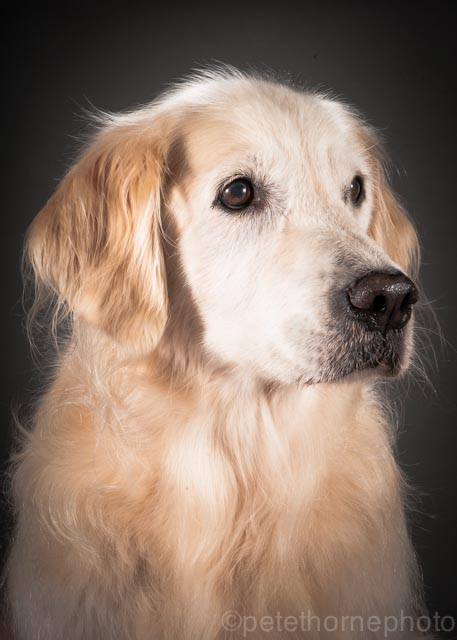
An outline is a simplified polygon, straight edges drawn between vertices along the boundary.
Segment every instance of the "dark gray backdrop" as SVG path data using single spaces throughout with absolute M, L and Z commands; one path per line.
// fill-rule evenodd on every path
M 169 3 L 136 5 L 113 2 L 104 6 L 96 2 L 39 3 L 33 8 L 16 8 L 3 39 L 7 67 L 4 79 L 4 134 L 2 196 L 2 277 L 1 350 L 3 357 L 1 392 L 1 460 L 7 459 L 11 435 L 11 407 L 28 400 L 35 384 L 21 323 L 19 266 L 24 230 L 55 187 L 74 154 L 78 137 L 86 128 L 81 112 L 92 104 L 104 110 L 121 110 L 150 100 L 169 82 L 214 59 L 244 68 L 249 65 L 286 72 L 308 85 L 329 88 L 360 109 L 384 135 L 395 166 L 394 185 L 417 223 L 423 243 L 422 281 L 438 315 L 442 330 L 450 345 L 441 350 L 430 321 L 422 334 L 433 338 L 437 367 L 429 366 L 430 385 L 421 381 L 403 385 L 402 427 L 398 448 L 401 464 L 421 498 L 411 517 L 414 540 L 422 563 L 428 604 L 432 612 L 456 615 L 457 443 L 456 396 L 456 236 L 457 140 L 455 116 L 456 78 L 456 42 L 455 2 L 367 2 L 343 1 L 254 3 L 226 2 L 218 4 Z M 7 541 L 10 521 L 5 510 L 3 539 Z M 433 363 L 433 350 L 421 348 L 427 361 Z

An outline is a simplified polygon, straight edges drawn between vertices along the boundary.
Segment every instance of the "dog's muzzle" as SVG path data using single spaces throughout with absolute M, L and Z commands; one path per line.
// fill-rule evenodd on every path
M 402 369 L 406 345 L 405 329 L 411 317 L 413 306 L 418 300 L 417 290 L 413 282 L 404 274 L 396 270 L 369 272 L 358 278 L 340 292 L 339 314 L 343 321 L 340 331 L 342 339 L 340 343 L 341 352 L 335 358 L 335 370 L 344 374 L 354 371 L 381 367 L 387 375 L 394 375 Z

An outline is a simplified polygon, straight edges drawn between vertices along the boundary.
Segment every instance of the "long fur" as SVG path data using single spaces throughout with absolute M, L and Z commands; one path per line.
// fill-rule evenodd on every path
M 222 286 L 213 290 L 211 273 L 200 277 L 193 267 L 196 252 L 183 208 L 201 182 L 198 162 L 213 171 L 213 148 L 206 138 L 214 130 L 222 147 L 231 134 L 221 102 L 253 124 L 265 122 L 272 126 L 303 108 L 326 136 L 327 118 L 343 123 L 374 174 L 370 217 L 363 232 L 329 224 L 339 247 L 357 250 L 356 264 L 394 264 L 411 273 L 418 242 L 414 230 L 388 188 L 373 132 L 347 109 L 325 98 L 309 96 L 270 81 L 226 71 L 196 77 L 153 104 L 135 112 L 108 118 L 32 225 L 27 238 L 27 260 L 36 280 L 36 306 L 53 302 L 53 317 L 70 316 L 72 330 L 16 459 L 13 484 L 18 526 L 8 566 L 8 590 L 15 629 L 19 640 L 161 639 L 199 640 L 241 636 L 222 629 L 223 613 L 234 609 L 241 615 L 291 614 L 383 616 L 417 615 L 421 608 L 417 567 L 405 525 L 403 480 L 392 453 L 392 431 L 369 374 L 306 385 L 305 376 L 286 381 L 286 363 L 269 357 L 244 366 L 212 323 L 211 296 L 230 297 Z M 228 253 L 235 253 L 235 236 L 258 233 L 253 227 L 231 227 L 224 235 Z M 280 258 L 290 271 L 294 241 L 287 236 Z M 318 171 L 312 177 L 316 195 L 324 189 Z M 292 141 L 304 134 L 291 125 L 287 131 Z M 367 637 L 341 631 L 332 638 Z M 265 637 L 302 637 L 277 631 Z M 421 634 L 402 632 L 388 637 L 417 637 Z M 206 261 L 215 265 L 219 258 L 215 249 Z M 327 637 L 318 631 L 305 634 L 309 638 Z M 289 157 L 284 176 L 295 165 Z M 227 321 L 238 323 L 235 311 Z M 267 231 L 258 231 L 262 243 Z

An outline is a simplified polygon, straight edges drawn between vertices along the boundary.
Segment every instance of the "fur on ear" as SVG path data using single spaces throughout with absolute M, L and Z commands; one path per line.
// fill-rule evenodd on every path
M 406 212 L 394 195 L 388 182 L 384 165 L 385 161 L 382 147 L 375 132 L 368 126 L 362 125 L 357 134 L 364 148 L 370 155 L 370 160 L 375 178 L 374 212 L 369 231 L 370 235 L 403 270 L 414 277 L 418 276 L 420 253 L 420 248 L 417 233 Z
M 32 268 L 37 288 L 45 288 L 56 296 L 58 306 L 100 328 L 112 337 L 137 352 L 148 352 L 155 347 L 162 334 L 167 320 L 168 308 L 164 259 L 161 240 L 161 184 L 163 173 L 164 145 L 156 140 L 150 130 L 130 124 L 111 124 L 102 129 L 79 160 L 63 179 L 58 189 L 32 223 L 26 239 L 26 259 Z
M 375 195 L 375 207 L 370 229 L 370 234 L 377 243 L 381 245 L 390 257 L 406 272 L 416 278 L 419 268 L 419 257 L 420 251 L 417 233 L 407 214 L 393 194 L 384 174 L 384 170 L 380 166 Z

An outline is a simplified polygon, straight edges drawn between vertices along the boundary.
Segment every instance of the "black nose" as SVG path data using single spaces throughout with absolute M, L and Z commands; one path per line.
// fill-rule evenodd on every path
M 380 331 L 384 333 L 390 330 L 400 329 L 406 325 L 411 315 L 412 306 L 417 302 L 418 296 L 416 287 L 408 277 L 399 272 L 392 274 L 380 272 L 372 272 L 353 283 L 348 290 L 348 297 L 351 311 L 356 318 L 365 324 L 368 329 Z

